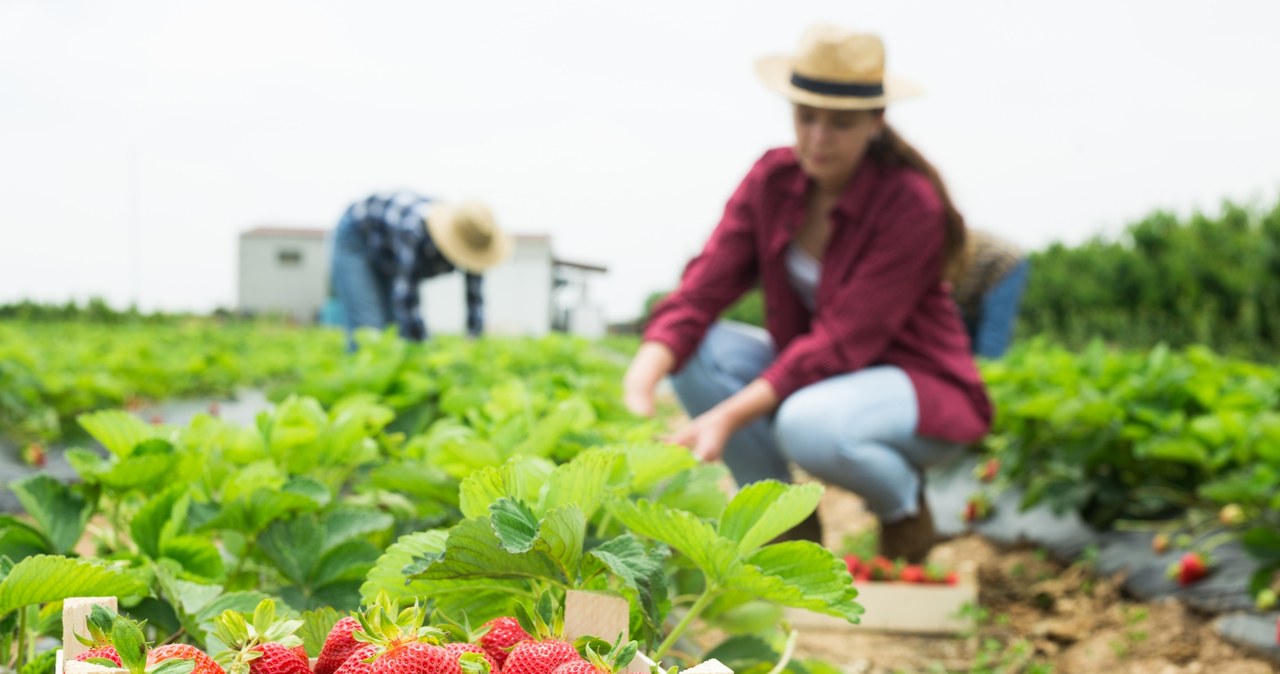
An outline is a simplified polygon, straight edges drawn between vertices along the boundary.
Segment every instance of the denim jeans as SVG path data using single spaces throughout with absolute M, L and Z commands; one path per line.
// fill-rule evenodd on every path
M 824 380 L 798 390 L 786 399 L 771 418 L 759 418 L 733 435 L 727 444 L 723 458 L 739 485 L 770 478 L 790 482 L 789 460 L 813 476 L 859 495 L 882 522 L 891 522 L 917 513 L 922 470 L 962 451 L 962 444 L 917 435 L 918 403 L 909 377 L 897 366 L 881 365 Z M 691 416 L 701 414 L 748 385 L 774 360 L 776 353 L 767 331 L 734 322 L 720 322 L 711 328 L 695 354 L 671 380 L 680 402 Z
M 980 315 L 965 320 L 972 343 L 972 349 L 975 355 L 990 358 L 1000 358 L 1009 346 L 1016 321 L 1022 293 L 1028 279 L 1029 263 L 1025 259 L 1019 263 L 987 292 L 983 298 Z
M 391 322 L 390 291 L 390 280 L 376 270 L 371 263 L 367 248 L 354 223 L 350 218 L 344 216 L 334 232 L 331 271 L 332 287 L 344 311 L 348 350 L 354 351 L 356 347 L 354 336 L 355 330 L 362 327 L 383 328 Z

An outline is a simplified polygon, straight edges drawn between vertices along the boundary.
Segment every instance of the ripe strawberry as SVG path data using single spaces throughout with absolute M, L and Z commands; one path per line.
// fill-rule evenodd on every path
M 882 556 L 876 556 L 871 561 L 870 566 L 871 570 L 870 577 L 871 580 L 884 581 L 894 580 L 898 574 L 894 562 Z
M 1166 574 L 1170 579 L 1174 579 L 1182 586 L 1187 586 L 1199 581 L 1209 574 L 1209 560 L 1207 556 L 1198 552 L 1187 552 L 1180 560 L 1169 567 Z
M 370 669 L 371 674 L 460 674 L 461 670 L 458 666 L 456 656 L 451 662 L 444 647 L 419 641 L 409 641 L 392 647 L 375 658 Z
M 635 657 L 639 645 L 634 641 L 624 644 L 619 641 L 611 647 L 608 643 L 598 639 L 592 639 L 581 644 L 585 658 L 577 658 L 558 665 L 555 669 L 551 670 L 551 674 L 615 674 L 626 668 Z
M 944 579 L 945 584 L 953 586 L 958 584 L 958 576 L 957 572 L 953 571 L 947 573 Z
M 195 661 L 195 668 L 191 674 L 226 674 L 225 670 L 211 657 L 194 646 L 180 643 L 173 643 L 160 646 L 150 651 L 147 656 L 147 665 L 153 665 L 171 659 L 190 659 Z
M 347 616 L 341 619 L 331 628 L 316 662 L 314 674 L 333 674 L 343 664 L 347 657 L 361 644 L 352 637 L 352 633 L 360 628 L 360 622 L 354 617 Z
M 844 559 L 847 567 L 850 574 L 856 576 L 861 565 L 861 559 L 855 554 L 847 554 Z
M 379 652 L 379 647 L 373 644 L 358 644 L 357 648 L 353 649 L 339 667 L 335 670 L 333 674 L 369 674 L 372 669 L 371 663 L 367 662 Z
M 908 565 L 904 567 L 899 575 L 899 580 L 908 583 L 922 583 L 926 582 L 926 575 L 924 569 L 918 565 Z
M 516 606 L 522 628 L 530 634 L 529 638 L 515 645 L 502 666 L 503 674 L 547 674 L 563 663 L 580 659 L 578 652 L 563 636 L 564 619 L 562 611 L 556 610 L 550 593 L 544 593 L 538 599 L 535 610 L 531 612 L 523 605 Z
M 581 659 L 573 645 L 561 639 L 531 640 L 519 642 L 509 655 L 502 669 L 503 674 L 542 674 L 552 671 L 561 664 Z
M 512 648 L 519 642 L 530 638 L 529 634 L 523 629 L 515 618 L 509 617 L 499 617 L 484 623 L 488 630 L 480 639 L 479 644 L 488 655 L 502 668 Z
M 302 645 L 298 645 L 291 649 L 294 653 L 306 663 L 307 663 L 308 669 L 310 669 L 310 658 L 304 646 Z
M 93 658 L 102 658 L 114 662 L 117 667 L 122 667 L 122 662 L 120 657 L 116 650 L 113 646 L 108 645 L 98 648 L 92 648 L 74 657 L 74 660 L 86 662 Z
M 249 650 L 263 655 L 249 661 L 249 674 L 311 674 L 308 658 L 299 656 L 295 650 L 275 642 L 271 642 L 251 647 Z
M 465 653 L 474 653 L 483 657 L 489 666 L 489 671 L 493 674 L 498 674 L 501 670 L 501 668 L 494 658 L 478 644 L 470 643 L 455 642 L 449 643 L 444 646 L 450 662 L 455 662 Z

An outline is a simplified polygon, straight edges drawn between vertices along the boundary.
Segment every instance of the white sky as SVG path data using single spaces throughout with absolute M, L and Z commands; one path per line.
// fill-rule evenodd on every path
M 330 228 L 348 202 L 373 190 L 406 187 L 444 198 L 484 198 L 513 232 L 550 233 L 558 256 L 608 265 L 612 274 L 594 292 L 614 320 L 633 317 L 648 292 L 673 285 L 685 260 L 701 246 L 736 183 L 765 148 L 790 142 L 789 108 L 755 81 L 751 65 L 758 55 L 791 51 L 807 24 L 824 20 L 878 32 L 887 42 L 889 68 L 922 84 L 929 94 L 890 109 L 890 120 L 938 165 L 971 224 L 994 230 L 1030 248 L 1112 232 L 1155 208 L 1216 211 L 1222 198 L 1274 202 L 1280 189 L 1280 4 L 1271 0 L 1214 2 L 1091 0 L 1071 3 L 989 2 L 767 2 L 664 0 L 637 2 L 339 2 L 257 0 L 106 2 L 0 0 L 0 301 L 104 298 L 119 306 L 135 298 L 143 308 L 206 310 L 235 300 L 235 249 L 238 232 L 261 224 Z

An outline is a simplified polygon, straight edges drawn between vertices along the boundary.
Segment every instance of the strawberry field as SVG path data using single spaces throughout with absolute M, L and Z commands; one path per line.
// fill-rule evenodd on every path
M 275 325 L 187 321 L 155 326 L 0 321 L 0 452 L 28 462 L 6 485 L 19 507 L 0 521 L 0 665 L 29 674 L 51 673 L 64 598 L 118 596 L 120 618 L 98 611 L 96 641 L 127 648 L 137 671 L 162 664 L 155 651 L 179 644 L 195 646 L 228 673 L 276 674 L 263 666 L 277 643 L 319 659 L 334 626 L 346 625 L 374 659 L 345 674 L 393 668 L 409 644 L 427 660 L 454 644 L 447 671 L 512 671 L 462 646 L 510 629 L 547 637 L 562 619 L 566 593 L 587 590 L 626 599 L 633 645 L 582 641 L 571 658 L 600 661 L 637 652 L 683 669 L 713 657 L 739 672 L 893 671 L 917 663 L 885 656 L 914 637 L 837 632 L 826 638 L 791 626 L 793 610 L 821 613 L 846 626 L 861 620 L 860 582 L 916 582 L 946 586 L 962 562 L 981 562 L 979 603 L 965 608 L 968 635 L 911 647 L 952 669 L 991 671 L 1076 671 L 1065 656 L 1079 639 L 1032 633 L 1031 622 L 1063 619 L 1072 603 L 1106 611 L 1148 611 L 1107 561 L 1115 536 L 1139 542 L 1144 564 L 1160 566 L 1161 592 L 1181 596 L 1196 618 L 1248 617 L 1275 625 L 1276 570 L 1280 568 L 1280 372 L 1204 349 L 1123 351 L 1096 344 L 1078 353 L 1033 340 L 982 370 L 1000 411 L 996 430 L 951 479 L 955 508 L 933 508 L 959 536 L 922 568 L 873 558 L 866 535 L 872 525 L 855 501 L 810 482 L 764 483 L 729 491 L 723 466 L 698 464 L 685 449 L 658 441 L 680 419 L 672 401 L 656 421 L 636 418 L 622 408 L 619 385 L 630 342 L 603 345 L 565 338 L 402 341 L 389 334 L 366 334 L 356 355 L 345 355 L 339 334 Z M 1024 554 L 1029 573 L 1014 573 L 989 542 L 1040 545 L 1038 539 L 1002 540 L 995 525 L 1038 511 L 1070 522 L 1092 539 L 1076 548 Z M 1216 654 L 1264 672 L 1267 656 L 1223 643 L 1169 662 L 1185 667 Z M 816 510 L 830 525 L 827 545 L 772 540 Z M 246 390 L 264 391 L 271 404 L 245 420 L 222 414 Z M 177 419 L 154 413 L 165 400 L 201 399 L 201 413 Z M 1089 587 L 1044 589 L 1048 579 L 1069 576 Z M 1218 603 L 1197 603 L 1196 589 L 1216 588 Z M 306 673 L 334 674 L 298 656 Z

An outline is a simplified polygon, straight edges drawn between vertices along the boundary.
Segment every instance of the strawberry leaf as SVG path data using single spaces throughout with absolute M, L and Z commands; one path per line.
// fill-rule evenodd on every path
M 798 524 L 815 511 L 823 492 L 822 486 L 814 482 L 801 485 L 789 485 L 773 480 L 763 480 L 743 486 L 729 504 L 721 517 L 719 531 L 722 536 L 737 542 L 740 553 L 747 554 Z
M 592 518 L 603 502 L 611 486 L 625 482 L 625 457 L 617 451 L 597 449 L 582 452 L 571 461 L 558 467 L 551 475 L 539 512 L 546 513 L 559 507 L 572 504 L 578 507 L 588 521 Z
M 724 580 L 736 573 L 741 564 L 737 543 L 719 535 L 713 526 L 691 513 L 642 500 L 637 502 L 622 500 L 611 503 L 611 511 L 615 517 L 636 534 L 664 543 L 682 554 L 701 570 L 709 580 L 721 586 Z
M 463 480 L 459 488 L 460 509 L 466 519 L 488 516 L 490 506 L 500 498 L 509 497 L 529 503 L 536 501 L 541 490 L 554 469 L 554 464 L 546 459 L 529 456 L 516 456 L 498 467 L 490 466 L 476 471 Z
M 0 616 L 23 606 L 58 601 L 71 597 L 90 596 L 140 596 L 148 593 L 147 585 L 131 572 L 107 566 L 99 562 L 55 556 L 37 555 L 22 560 L 13 566 L 0 584 Z
M 79 540 L 93 511 L 93 505 L 77 492 L 50 476 L 42 474 L 37 474 L 9 483 L 9 487 L 25 509 L 53 545 L 53 552 L 64 554 L 72 549 Z
M 104 447 L 117 457 L 124 458 L 130 456 L 138 445 L 144 441 L 163 436 L 163 431 L 147 423 L 141 419 L 127 412 L 120 410 L 106 410 L 85 414 L 76 417 L 79 425 Z
M 863 610 L 854 600 L 857 595 L 845 563 L 831 552 L 818 544 L 806 541 L 793 541 L 764 547 L 750 556 L 727 581 L 727 586 L 780 605 L 802 608 L 843 618 L 856 624 Z

